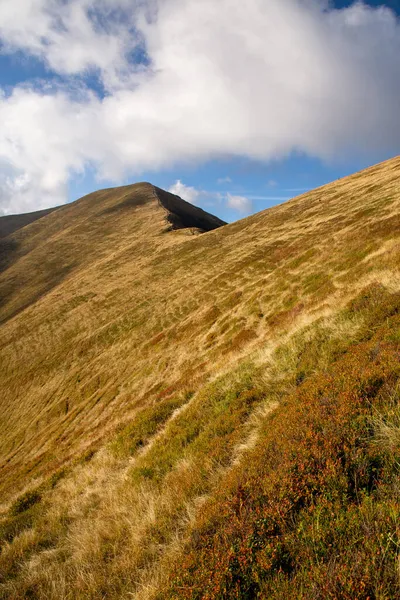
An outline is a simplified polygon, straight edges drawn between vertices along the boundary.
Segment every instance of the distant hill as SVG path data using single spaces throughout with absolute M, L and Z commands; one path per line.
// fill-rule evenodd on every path
M 0 546 L 0 598 L 80 599 L 255 598 L 394 598 L 400 596 L 397 470 L 400 453 L 400 268 L 400 161 L 400 156 L 230 225 L 148 183 L 98 191 L 14 230 L 0 240 Z
M 28 213 L 13 215 L 0 216 L 0 238 L 5 237 L 33 222 L 54 211 L 58 207 Z

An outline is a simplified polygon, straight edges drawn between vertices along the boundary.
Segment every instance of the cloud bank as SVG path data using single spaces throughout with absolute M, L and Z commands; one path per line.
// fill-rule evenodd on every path
M 166 168 L 180 162 L 199 162 L 221 157 L 240 156 L 266 161 L 298 151 L 326 160 L 353 154 L 395 153 L 399 150 L 400 122 L 398 117 L 400 90 L 400 23 L 388 8 L 373 9 L 359 2 L 344 10 L 332 10 L 325 0 L 113 0 L 16 0 L 0 3 L 0 36 L 2 53 L 20 52 L 34 56 L 43 62 L 50 73 L 46 81 L 37 81 L 2 90 L 0 101 L 0 214 L 36 209 L 65 202 L 68 178 L 90 166 L 100 179 L 119 181 L 128 174 L 137 178 L 142 171 Z

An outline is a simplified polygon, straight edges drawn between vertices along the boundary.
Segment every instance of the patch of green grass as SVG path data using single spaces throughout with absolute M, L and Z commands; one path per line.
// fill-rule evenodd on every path
M 318 253 L 317 252 L 315 248 L 310 248 L 305 252 L 288 263 L 287 268 L 290 270 L 295 270 L 296 269 L 303 264 L 307 262 L 314 256 Z
M 51 475 L 48 481 L 50 488 L 53 488 L 57 486 L 58 482 L 65 478 L 69 472 L 70 471 L 66 468 L 62 468 L 55 472 Z
M 118 456 L 129 456 L 134 454 L 137 450 L 145 445 L 149 440 L 166 422 L 170 418 L 174 411 L 189 401 L 193 394 L 193 391 L 188 391 L 180 396 L 164 400 L 154 405 L 146 407 L 139 412 L 134 420 L 126 426 L 116 437 L 110 445 L 112 452 Z
M 26 492 L 20 496 L 15 500 L 11 506 L 10 511 L 11 516 L 15 516 L 26 511 L 36 504 L 41 501 L 42 497 L 41 489 L 37 488 Z
M 330 277 L 325 273 L 321 273 L 315 272 L 307 275 L 303 281 L 304 290 L 306 294 L 315 294 L 313 293 L 318 292 L 323 288 L 327 288 L 331 289 L 331 281 Z
M 240 427 L 245 421 L 255 404 L 261 401 L 264 397 L 255 375 L 257 371 L 252 364 L 242 365 L 238 371 L 207 386 L 199 392 L 194 402 L 168 425 L 165 434 L 144 456 L 139 458 L 131 472 L 132 480 L 150 479 L 154 482 L 160 482 L 180 461 L 190 458 L 201 462 L 207 471 L 213 468 L 215 462 L 222 464 L 229 460 L 230 453 L 241 434 Z
M 398 485 L 400 453 L 400 436 L 394 436 L 389 444 L 382 439 L 382 423 L 376 420 L 376 411 L 384 415 L 383 423 L 398 427 L 398 394 L 400 378 L 399 344 L 388 341 L 387 334 L 399 324 L 399 316 L 393 308 L 400 303 L 398 295 L 385 295 L 384 302 L 371 307 L 371 301 L 364 302 L 362 293 L 355 305 L 364 307 L 365 319 L 375 322 L 373 335 L 366 341 L 353 338 L 346 351 L 336 359 L 333 350 L 326 369 L 315 372 L 295 389 L 265 423 L 258 443 L 244 464 L 238 466 L 222 484 L 199 515 L 184 550 L 171 570 L 169 585 L 158 598 L 216 599 L 233 598 L 244 600 L 257 597 L 273 599 L 291 598 L 305 600 L 311 598 L 344 599 L 396 598 L 400 593 L 400 583 L 398 575 L 400 496 Z M 392 414 L 395 406 L 397 422 Z
M 37 521 L 42 512 L 42 507 L 38 501 L 37 503 L 33 504 L 24 510 L 17 513 L 10 512 L 7 516 L 0 520 L 0 547 L 6 542 L 10 543 L 13 539 L 19 535 L 24 531 L 31 528 Z

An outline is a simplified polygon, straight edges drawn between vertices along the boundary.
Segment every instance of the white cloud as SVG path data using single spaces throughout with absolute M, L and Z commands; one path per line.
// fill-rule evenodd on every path
M 229 192 L 225 194 L 215 191 L 208 191 L 196 188 L 192 186 L 185 185 L 181 180 L 177 180 L 173 185 L 169 187 L 168 191 L 179 196 L 185 200 L 191 203 L 204 206 L 206 208 L 211 208 L 217 204 L 219 205 L 223 204 L 228 208 L 232 209 L 242 214 L 249 214 L 252 209 L 252 200 L 248 197 L 230 194 Z
M 134 10 L 125 11 L 123 20 L 118 18 L 118 9 L 122 10 L 130 5 L 127 0 L 90 0 L 13 0 L 13 2 L 0 2 L 0 37 L 4 46 L 3 51 L 23 50 L 41 59 L 55 72 L 70 75 L 80 74 L 92 70 L 98 70 L 107 86 L 114 84 L 127 73 L 126 54 L 140 42 L 140 35 L 134 35 Z M 136 3 L 131 1 L 132 9 Z
M 217 179 L 217 183 L 220 184 L 228 183 L 232 183 L 232 179 L 228 176 L 225 177 Z
M 232 195 L 229 192 L 227 195 L 227 201 L 226 203 L 227 207 L 235 210 L 241 213 L 248 214 L 252 211 L 252 201 L 248 198 L 244 196 Z
M 188 202 L 195 204 L 199 199 L 202 193 L 201 191 L 195 188 L 184 184 L 178 179 L 169 189 L 168 191 L 179 196 Z
M 112 0 L 16 0 L 0 3 L 0 40 L 6 53 L 20 49 L 41 58 L 55 72 L 62 74 L 66 82 L 63 88 L 21 86 L 0 97 L 0 212 L 20 211 L 63 202 L 66 198 L 66 185 L 72 173 L 93 166 L 99 177 L 118 181 L 128 174 L 136 176 L 145 170 L 164 168 L 180 161 L 194 162 L 229 156 L 241 156 L 266 161 L 282 157 L 295 150 L 324 159 L 354 155 L 394 154 L 399 151 L 400 127 L 398 100 L 400 93 L 400 25 L 393 13 L 385 8 L 372 9 L 360 3 L 340 11 L 328 10 L 324 0 L 269 0 L 263 3 L 258 0 Z M 108 93 L 101 99 L 81 87 L 88 72 L 96 72 Z M 144 47 L 148 60 L 134 67 L 128 56 Z

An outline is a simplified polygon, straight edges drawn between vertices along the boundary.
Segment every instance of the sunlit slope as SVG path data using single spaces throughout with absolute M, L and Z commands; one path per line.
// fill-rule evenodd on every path
M 246 219 L 200 235 L 194 227 L 172 230 L 167 211 L 160 203 L 153 187 L 148 184 L 99 192 L 60 209 L 6 238 L 10 248 L 0 281 L 1 313 L 0 345 L 1 385 L 0 414 L 1 490 L 6 498 L 34 479 L 46 476 L 69 460 L 103 444 L 121 423 L 131 420 L 137 409 L 188 389 L 196 389 L 203 380 L 226 369 L 238 354 L 261 348 L 303 322 L 336 309 L 370 281 L 393 282 L 399 263 L 400 158 L 397 158 Z
M 398 563 L 400 504 L 397 469 L 400 459 L 400 312 L 399 239 L 400 161 L 399 157 L 242 221 L 200 234 L 220 223 L 148 184 L 99 192 L 47 216 L 4 240 L 15 243 L 2 276 L 1 390 L 2 503 L 0 507 L 0 598 L 15 600 L 181 599 L 318 598 L 345 599 L 397 598 L 400 594 Z
M 111 252 L 127 247 L 133 252 L 140 246 L 148 245 L 145 253 L 150 255 L 157 246 L 153 237 L 170 230 L 186 228 L 209 230 L 225 224 L 220 220 L 172 195 L 145 183 L 94 192 L 74 203 L 57 208 L 53 214 L 39 220 L 27 227 L 21 228 L 0 240 L 0 322 L 6 320 L 35 301 L 57 285 L 70 274 L 72 275 L 105 257 L 110 258 Z M 9 217 L 0 217 L 0 230 L 7 230 Z M 16 215 L 18 224 L 32 215 Z M 166 247 L 173 239 L 164 237 L 162 242 Z M 137 256 L 139 261 L 141 252 L 139 248 Z
M 284 375 L 289 357 L 293 370 L 291 384 L 280 391 L 278 406 L 259 420 L 241 457 L 232 461 L 188 524 L 177 549 L 170 544 L 158 555 L 164 570 L 141 580 L 154 586 L 151 593 L 141 594 L 139 586 L 131 585 L 139 598 L 209 600 L 230 598 L 245 600 L 252 598 L 307 600 L 312 598 L 350 600 L 392 599 L 400 597 L 399 556 L 400 532 L 400 496 L 398 487 L 400 447 L 400 295 L 375 282 L 364 289 L 331 319 L 324 319 L 292 337 L 291 342 L 282 344 L 275 353 L 275 377 Z M 123 589 L 122 580 L 115 577 L 109 588 L 112 597 L 118 597 L 114 590 Z M 271 389 L 266 386 L 262 394 L 267 407 Z M 43 580 L 43 571 L 36 581 Z

